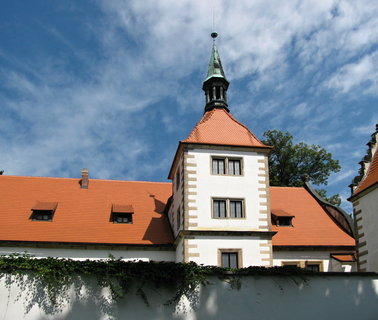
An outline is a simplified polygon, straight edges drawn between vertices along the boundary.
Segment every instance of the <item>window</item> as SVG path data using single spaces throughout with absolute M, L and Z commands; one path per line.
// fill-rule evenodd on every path
M 132 213 L 117 212 L 113 212 L 113 223 L 121 223 L 132 224 Z
M 311 271 L 315 272 L 319 272 L 322 271 L 322 263 L 320 262 L 306 262 L 305 267 L 305 269 Z
M 132 224 L 133 222 L 133 218 L 132 218 L 134 211 L 132 205 L 118 204 L 113 204 L 112 207 L 112 211 L 110 221 L 117 224 Z
M 213 200 L 213 216 L 216 218 L 226 218 L 226 200 Z
M 292 217 L 278 217 L 277 220 L 277 226 L 292 226 Z
M 282 266 L 287 267 L 297 267 L 299 268 L 300 266 L 300 262 L 298 261 L 283 261 L 282 264 Z
M 238 159 L 229 159 L 228 162 L 228 174 L 233 175 L 241 175 L 240 164 L 240 160 Z
M 236 252 L 232 252 L 228 253 L 224 252 L 222 254 L 222 267 L 229 268 L 238 268 L 238 262 L 237 264 L 238 257 L 238 253 Z
M 275 209 L 271 209 L 271 212 L 272 224 L 279 226 L 290 227 L 294 226 L 293 225 L 292 221 L 295 216 L 290 213 L 283 210 L 274 208 Z
M 242 161 L 243 160 L 239 159 L 224 157 L 212 157 L 212 174 L 217 175 L 242 175 Z
M 32 220 L 35 221 L 52 221 L 53 211 L 49 210 L 33 210 L 32 216 Z
M 218 265 L 225 268 L 241 268 L 242 266 L 242 250 L 240 249 L 219 249 L 218 252 Z
M 53 217 L 54 214 L 58 204 L 57 202 L 42 202 L 38 201 L 32 208 L 32 213 L 31 217 L 30 217 L 32 221 L 52 221 Z
M 213 170 L 213 174 L 222 175 L 220 174 L 225 174 L 225 159 L 221 159 L 213 158 L 212 161 Z
M 243 200 L 237 199 L 213 199 L 213 218 L 218 218 L 222 219 L 229 218 L 244 218 L 244 215 Z
M 305 261 L 301 260 L 303 261 L 283 261 L 281 262 L 282 266 L 289 267 L 294 267 L 303 268 L 310 271 L 318 272 L 322 272 L 323 270 L 323 265 L 322 261 Z

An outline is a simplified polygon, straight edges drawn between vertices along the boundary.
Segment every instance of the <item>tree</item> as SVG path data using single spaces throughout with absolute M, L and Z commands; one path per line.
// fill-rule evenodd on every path
M 4 172 L 4 170 L 0 170 L 0 174 L 1 176 Z
M 262 142 L 273 147 L 273 149 L 269 157 L 270 180 L 271 186 L 303 186 L 302 177 L 307 174 L 309 181 L 316 185 L 322 184 L 327 185 L 328 178 L 331 172 L 337 172 L 341 169 L 338 160 L 332 159 L 332 154 L 328 152 L 323 148 L 318 145 L 308 145 L 302 142 L 295 144 L 293 142 L 293 136 L 288 132 L 284 133 L 277 130 L 269 130 L 264 133 L 265 138 Z
M 327 193 L 325 189 L 317 189 L 316 192 L 325 200 L 330 203 L 334 205 L 339 206 L 341 205 L 341 199 L 339 194 L 336 194 L 330 197 L 327 196 Z

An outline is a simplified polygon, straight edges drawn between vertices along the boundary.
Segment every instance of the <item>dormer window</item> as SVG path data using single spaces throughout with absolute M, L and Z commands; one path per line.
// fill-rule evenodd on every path
M 130 205 L 120 205 L 114 204 L 112 205 L 111 222 L 119 224 L 132 224 L 133 222 L 132 216 L 133 216 L 134 211 L 132 206 Z
M 277 220 L 277 225 L 280 226 L 292 226 L 292 217 L 278 217 Z
M 57 202 L 38 202 L 33 206 L 32 211 L 31 220 L 36 221 L 52 221 L 53 217 L 55 211 L 57 206 Z
M 272 209 L 271 216 L 272 220 L 272 224 L 279 226 L 290 227 L 294 226 L 293 225 L 292 221 L 294 217 L 292 214 L 291 216 L 291 214 L 279 209 Z

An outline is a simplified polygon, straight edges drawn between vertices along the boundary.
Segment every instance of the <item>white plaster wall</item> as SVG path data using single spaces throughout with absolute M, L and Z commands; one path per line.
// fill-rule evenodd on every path
M 169 291 L 162 288 L 146 288 L 145 292 L 149 302 L 148 307 L 133 290 L 117 303 L 108 309 L 99 303 L 99 297 L 86 296 L 85 292 L 80 300 L 73 298 L 65 306 L 63 312 L 49 317 L 37 306 L 33 307 L 29 313 L 24 314 L 25 308 L 24 304 L 25 291 L 19 300 L 15 299 L 20 289 L 13 283 L 9 291 L 5 286 L 3 278 L 0 283 L 0 319 L 26 319 L 30 320 L 63 319 L 144 319 L 160 320 L 173 319 L 198 320 L 227 320 L 236 318 L 240 320 L 251 320 L 304 319 L 308 320 L 331 319 L 356 320 L 354 319 L 373 320 L 377 319 L 378 311 L 378 280 L 377 275 L 344 274 L 345 275 L 289 276 L 271 276 L 267 275 L 247 276 L 241 278 L 238 288 L 233 287 L 234 283 L 231 278 L 222 280 L 217 277 L 209 277 L 209 284 L 198 289 L 192 306 L 185 297 L 178 305 L 163 305 L 166 301 L 174 295 L 174 291 Z M 107 291 L 101 293 L 106 297 Z M 102 302 L 108 301 L 103 298 Z
M 362 218 L 361 223 L 363 227 L 360 232 L 364 233 L 364 236 L 358 241 L 361 243 L 365 241 L 367 242 L 367 246 L 360 251 L 368 250 L 367 259 L 367 271 L 371 271 L 378 272 L 378 189 L 375 189 L 358 200 L 360 201 L 359 208 L 361 210 Z M 364 261 L 365 256 L 360 258 Z M 361 267 L 365 267 L 364 265 Z
M 199 257 L 190 257 L 190 261 L 195 261 L 197 264 L 212 265 L 218 266 L 218 249 L 242 249 L 242 267 L 257 266 L 266 266 L 270 263 L 261 259 L 265 258 L 269 258 L 269 254 L 261 254 L 260 244 L 268 244 L 268 240 L 262 240 L 257 237 L 230 237 L 232 236 L 224 237 L 196 236 L 195 239 L 188 239 L 188 245 L 196 245 L 193 247 L 189 247 L 189 254 L 193 253 L 194 254 L 199 253 Z
M 317 251 L 273 251 L 273 266 L 282 266 L 282 262 L 299 261 L 322 261 L 323 265 L 323 271 L 334 271 L 330 269 L 330 252 L 325 251 L 321 252 Z
M 39 258 L 51 257 L 64 258 L 68 258 L 76 260 L 97 259 L 107 259 L 111 255 L 117 259 L 121 258 L 125 260 L 161 261 L 167 261 L 174 262 L 176 253 L 175 251 L 161 250 L 108 250 L 86 249 L 67 249 L 45 248 L 0 247 L 0 255 L 9 255 L 15 253 L 26 253 Z
M 267 210 L 267 206 L 259 205 L 259 195 L 267 193 L 257 190 L 266 186 L 258 181 L 265 181 L 265 177 L 258 177 L 259 169 L 264 167 L 264 163 L 258 163 L 258 160 L 266 159 L 264 155 L 253 152 L 229 151 L 222 151 L 202 149 L 189 150 L 187 154 L 194 155 L 194 158 L 187 160 L 197 164 L 197 174 L 190 175 L 190 177 L 196 178 L 197 194 L 188 196 L 188 199 L 195 201 L 191 204 L 197 208 L 194 213 L 198 215 L 198 219 L 191 219 L 190 222 L 198 223 L 198 227 L 192 227 L 189 229 L 198 230 L 259 230 L 259 210 Z M 212 218 L 212 198 L 237 198 L 244 199 L 245 219 L 216 219 Z M 239 157 L 243 158 L 243 176 L 211 175 L 211 156 Z
M 273 266 L 282 266 L 282 262 L 299 261 L 307 262 L 316 261 L 322 261 L 323 267 L 323 272 L 347 272 L 356 271 L 356 263 L 341 263 L 334 259 L 330 257 L 330 251 L 273 251 Z
M 179 230 L 179 226 L 177 224 L 177 212 L 181 207 L 181 224 L 180 229 L 182 228 L 183 218 L 183 192 L 182 185 L 184 177 L 182 173 L 183 172 L 182 163 L 183 156 L 181 155 L 178 161 L 179 166 L 177 166 L 173 176 L 172 187 L 173 200 L 170 209 L 168 213 L 169 220 L 173 231 L 174 237 L 178 237 L 177 236 Z M 180 184 L 177 189 L 177 187 L 176 174 L 179 169 L 180 173 Z

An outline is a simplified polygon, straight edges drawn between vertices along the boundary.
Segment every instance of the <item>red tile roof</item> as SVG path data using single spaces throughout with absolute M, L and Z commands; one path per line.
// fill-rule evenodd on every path
M 171 194 L 171 183 L 116 181 L 91 179 L 88 190 L 80 188 L 79 179 L 55 178 L 0 176 L 0 240 L 13 241 L 73 242 L 80 243 L 127 244 L 157 245 L 162 244 L 171 244 L 173 240 L 166 215 L 162 213 L 168 198 Z M 34 221 L 30 219 L 33 207 L 37 201 L 58 203 L 52 222 Z M 133 204 L 133 224 L 114 224 L 109 221 L 113 204 Z
M 269 148 L 271 147 L 265 145 L 245 126 L 233 118 L 230 113 L 223 109 L 214 109 L 205 113 L 200 121 L 196 125 L 192 131 L 186 139 L 181 142 L 185 143 L 208 144 L 222 145 L 243 146 L 252 147 Z
M 88 190 L 80 188 L 79 179 L 0 176 L 0 241 L 18 241 L 74 243 L 165 245 L 173 244 L 173 239 L 168 220 L 163 211 L 170 195 L 172 188 L 170 183 L 101 180 L 91 179 Z M 273 226 L 273 230 L 278 232 L 273 238 L 273 245 L 288 246 L 355 246 L 354 239 L 337 226 L 330 217 L 305 188 L 271 187 L 271 207 L 273 213 L 289 215 L 293 215 L 293 227 L 283 227 Z M 52 222 L 30 220 L 32 209 L 38 201 L 45 203 L 57 203 Z M 113 205 L 122 205 L 124 209 L 133 210 L 133 224 L 113 224 L 110 220 Z
M 294 216 L 292 221 L 293 227 L 279 226 L 272 225 L 272 230 L 278 232 L 273 238 L 273 246 L 355 246 L 355 240 L 338 226 L 316 200 L 306 189 L 297 187 L 270 187 L 271 207 L 271 211 L 274 212 L 281 210 L 289 214 Z
M 341 262 L 355 262 L 356 260 L 355 255 L 353 254 L 331 254 L 331 257 Z
M 355 190 L 353 194 L 354 197 L 356 195 L 367 189 L 378 182 L 378 154 L 377 149 L 374 154 L 370 165 L 367 173 L 365 177 L 359 185 Z

